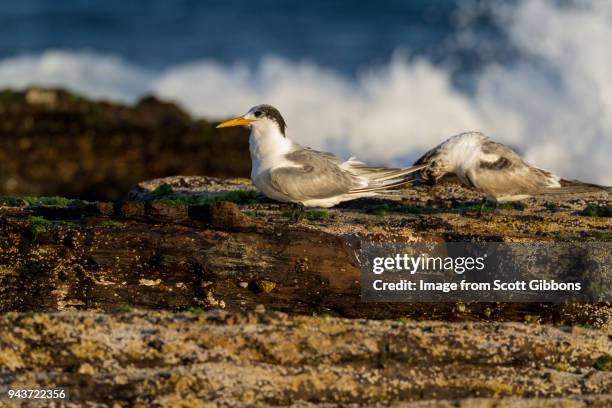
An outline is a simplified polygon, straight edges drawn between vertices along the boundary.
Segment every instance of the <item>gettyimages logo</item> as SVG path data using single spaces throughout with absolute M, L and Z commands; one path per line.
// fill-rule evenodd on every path
M 467 271 L 481 271 L 485 269 L 485 260 L 487 254 L 476 257 L 431 257 L 426 254 L 422 254 L 416 257 L 410 256 L 407 254 L 396 254 L 395 257 L 375 257 L 372 261 L 372 273 L 379 275 L 386 271 L 404 271 L 413 274 L 426 271 L 452 271 L 457 274 L 463 274 Z
M 464 301 L 487 302 L 606 302 L 612 300 L 612 244 L 608 242 L 538 242 L 516 243 L 490 242 L 457 242 L 379 243 L 367 242 L 362 244 L 359 256 L 361 267 L 361 301 L 392 302 L 449 302 Z

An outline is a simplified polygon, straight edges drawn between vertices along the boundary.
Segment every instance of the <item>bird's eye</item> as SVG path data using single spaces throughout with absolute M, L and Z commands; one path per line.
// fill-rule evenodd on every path
M 262 116 L 262 112 L 260 111 L 255 111 L 254 114 L 255 117 L 260 117 Z

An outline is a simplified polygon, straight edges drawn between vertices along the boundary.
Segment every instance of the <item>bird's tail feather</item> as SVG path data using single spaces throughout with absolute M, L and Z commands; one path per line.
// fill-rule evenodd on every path
M 350 164 L 347 170 L 356 175 L 364 177 L 373 182 L 381 182 L 387 180 L 398 178 L 417 171 L 428 166 L 426 165 L 418 165 L 406 168 L 369 167 L 360 163 L 358 164 Z
M 601 192 L 605 192 L 612 193 L 612 187 L 608 187 L 595 184 L 587 183 L 582 182 L 577 180 L 570 180 L 560 179 L 560 187 L 553 187 L 541 189 L 538 193 L 543 195 L 550 194 L 571 194 L 578 193 Z
M 373 187 L 369 187 L 358 189 L 351 190 L 348 194 L 357 194 L 377 191 L 382 193 L 389 189 L 408 184 L 411 184 L 413 180 L 411 179 L 407 179 L 405 180 L 401 180 L 391 183 L 379 186 Z
M 383 192 L 388 189 L 389 189 L 414 182 L 414 177 L 407 177 L 409 176 L 427 166 L 428 165 L 418 165 L 401 169 L 392 169 L 380 167 L 369 167 L 361 165 L 352 165 L 350 171 L 359 176 L 368 179 L 368 186 L 363 188 L 355 189 L 350 191 L 351 194 L 356 194 L 375 191 Z

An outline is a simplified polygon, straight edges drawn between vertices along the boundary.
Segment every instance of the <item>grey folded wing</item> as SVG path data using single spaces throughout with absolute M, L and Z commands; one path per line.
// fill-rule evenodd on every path
M 294 167 L 281 167 L 271 169 L 269 173 L 270 186 L 276 190 L 296 200 L 321 199 L 346 194 L 352 189 L 362 187 L 362 183 L 353 175 L 339 167 L 340 161 L 333 155 L 308 149 L 303 149 L 288 154 L 284 157 L 294 164 Z

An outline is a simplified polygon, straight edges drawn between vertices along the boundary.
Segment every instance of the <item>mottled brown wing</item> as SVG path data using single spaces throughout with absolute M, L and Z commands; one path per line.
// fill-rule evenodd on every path
M 536 194 L 541 190 L 550 186 L 553 175 L 549 172 L 534 167 L 525 162 L 521 157 L 508 147 L 493 141 L 488 141 L 482 145 L 482 152 L 492 157 L 487 160 L 482 160 L 474 167 L 466 172 L 467 177 L 476 189 L 494 197 L 513 195 L 531 195 Z

